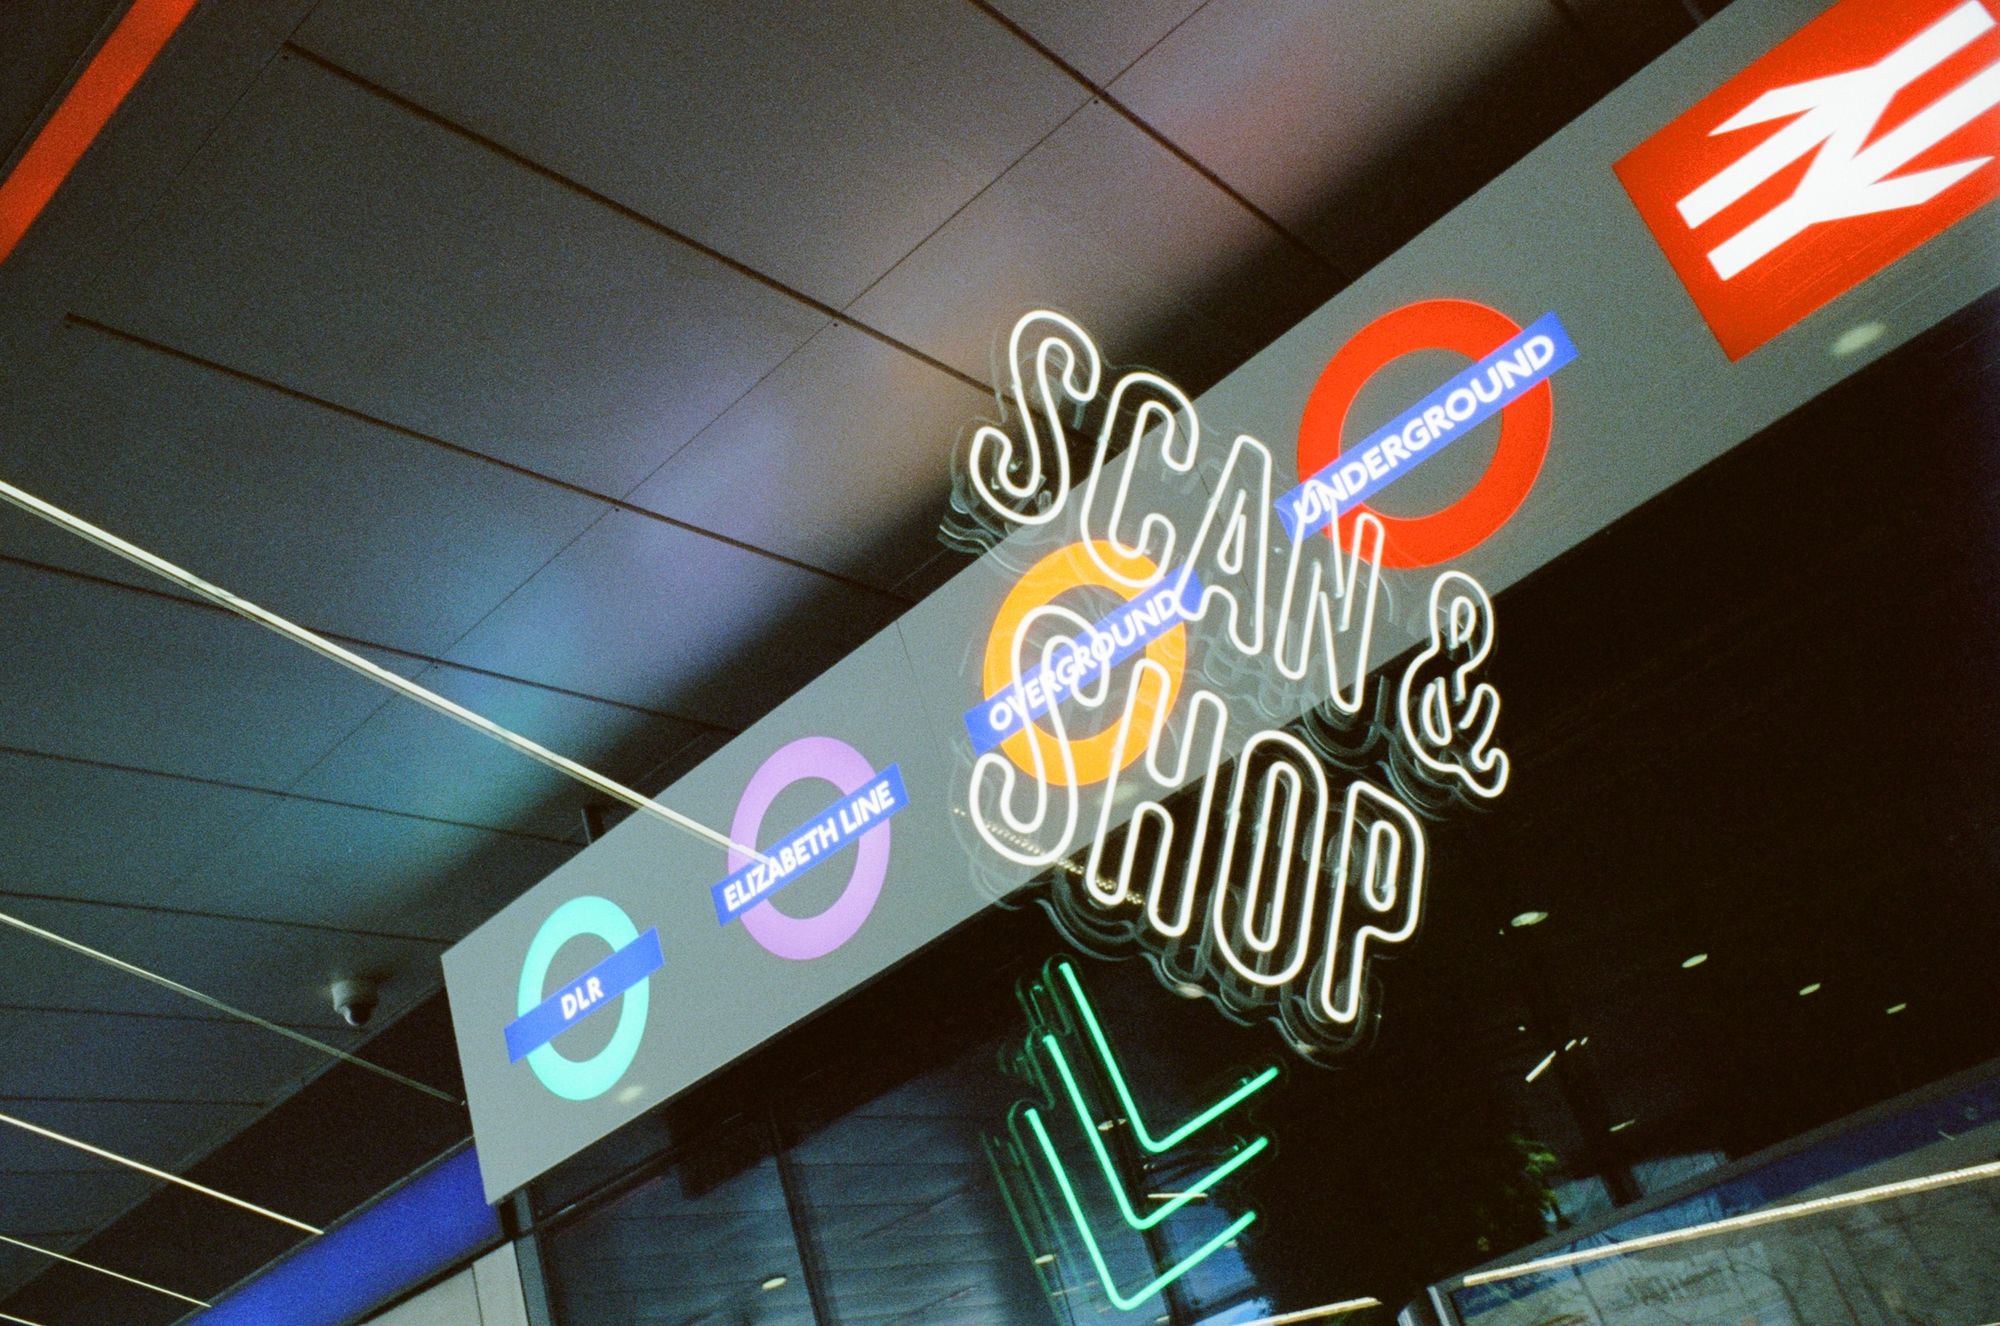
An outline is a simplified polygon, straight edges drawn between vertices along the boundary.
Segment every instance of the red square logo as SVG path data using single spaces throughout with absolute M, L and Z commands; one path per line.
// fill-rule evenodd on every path
M 1730 359 L 1734 361 L 2000 196 L 2000 0 L 1842 0 L 1618 161 L 1615 171 Z

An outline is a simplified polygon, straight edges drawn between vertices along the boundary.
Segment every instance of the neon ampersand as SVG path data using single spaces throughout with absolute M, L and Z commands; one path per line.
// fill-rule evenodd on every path
M 1399 722 L 1410 752 L 1430 774 L 1460 783 L 1467 791 L 1484 799 L 1495 799 L 1505 790 L 1511 769 L 1506 753 L 1492 744 L 1501 709 L 1499 692 L 1488 682 L 1473 683 L 1473 675 L 1490 654 L 1496 632 L 1494 610 L 1484 588 L 1470 576 L 1454 571 L 1441 574 L 1432 586 L 1429 610 L 1430 642 L 1405 670 L 1398 694 Z

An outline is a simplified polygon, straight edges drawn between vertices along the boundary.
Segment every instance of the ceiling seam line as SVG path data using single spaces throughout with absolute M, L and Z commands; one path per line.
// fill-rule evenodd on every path
M 861 332 L 984 393 L 989 386 L 936 357 L 827 303 L 652 217 L 643 212 L 379 84 L 294 41 L 287 41 L 282 49 L 406 111 L 660 235 L 670 239 L 807 308 Z
M 46 751 L 0 743 L 0 754 L 43 760 L 82 767 L 163 779 L 223 790 L 247 793 L 282 800 L 296 801 L 493 834 L 558 846 L 573 846 L 572 840 L 523 830 L 503 829 L 409 811 L 398 810 L 202 776 L 129 765 L 82 756 Z
M 0 1095 L 0 1103 L 88 1104 L 189 1106 L 221 1106 L 258 1109 L 264 1108 L 268 1102 L 257 1100 L 233 1099 L 203 1099 L 179 1097 L 63 1096 L 32 1095 Z M 83 1173 L 104 1173 L 100 1170 L 87 1170 Z
M 322 636 L 353 648 L 370 650 L 403 659 L 462 672 L 671 721 L 725 736 L 738 736 L 744 729 L 703 719 L 592 694 L 331 631 L 315 631 Z M 102 588 L 138 594 L 224 617 L 234 616 L 225 609 L 206 600 L 191 597 L 152 586 L 133 583 L 0 553 L 0 563 L 95 585 Z
M 873 279 L 843 307 L 850 310 L 861 303 L 905 262 L 909 260 L 982 198 L 994 189 L 1032 154 L 1078 117 L 1089 104 L 1086 99 L 1010 162 L 907 250 L 896 262 Z M 983 384 L 980 389 L 983 400 L 995 395 L 992 384 Z
M 98 1009 L 63 1006 L 50 1006 L 0 1003 L 0 1012 L 22 1012 L 69 1016 L 132 1018 L 150 1020 L 190 1022 L 218 1025 L 229 1025 L 231 1020 L 225 1016 L 206 1016 L 189 1013 L 170 1013 L 153 1011 Z M 309 1030 L 333 1032 L 341 1029 L 336 1024 L 304 1023 L 281 1023 L 294 1030 Z
M 915 600 L 886 591 L 866 582 L 648 508 L 640 504 L 490 454 L 363 411 L 71 311 L 65 322 L 202 368 L 344 417 L 665 525 L 903 607 L 914 606 Z
M 1160 130 L 986 0 L 964 0 L 1030 48 L 1106 106 L 1203 179 L 1306 258 L 1347 286 L 1355 280 L 1338 264 L 1303 239 Z
M 433 937 L 332 925 L 327 923 L 279 919 L 218 912 L 156 904 L 73 897 L 0 888 L 0 898 L 73 906 L 96 907 L 145 912 L 238 924 L 263 925 L 289 929 L 300 929 L 429 946 L 441 949 L 449 948 L 456 940 Z

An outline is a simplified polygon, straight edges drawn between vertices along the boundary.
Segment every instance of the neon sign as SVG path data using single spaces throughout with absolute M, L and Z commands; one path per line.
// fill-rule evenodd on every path
M 1135 1311 L 1233 1241 L 1259 1218 L 1254 1210 L 1237 1215 L 1179 1259 L 1136 1286 L 1121 1286 L 1108 1261 L 1114 1239 L 1147 1234 L 1193 1203 L 1209 1198 L 1221 1184 L 1270 1149 L 1271 1139 L 1263 1135 L 1223 1144 L 1220 1161 L 1207 1162 L 1216 1149 L 1192 1141 L 1215 1131 L 1279 1078 L 1276 1066 L 1244 1076 L 1220 1098 L 1174 1126 L 1156 1130 L 1132 1092 L 1118 1058 L 1071 962 L 1057 959 L 1019 994 L 1031 1031 L 1013 1070 L 1038 1091 L 1039 1102 L 1018 1104 L 1009 1114 L 1007 1136 L 987 1141 L 1002 1194 L 1037 1269 L 1075 1250 L 1117 1310 Z M 1107 1136 L 1122 1125 L 1142 1155 L 1145 1170 L 1181 1168 L 1176 1152 L 1186 1149 L 1193 1177 L 1175 1181 L 1175 1192 L 1143 1211 L 1127 1166 L 1121 1165 Z M 1092 1216 L 1090 1196 L 1108 1195 L 1116 1217 L 1107 1230 Z M 1075 1151 L 1077 1138 L 1090 1160 L 1080 1176 L 1064 1158 L 1058 1135 Z
M 1134 478 L 1190 476 L 1203 461 L 1201 428 L 1186 394 L 1153 373 L 1127 373 L 1108 392 L 1087 476 L 1073 487 L 1066 420 L 1096 400 L 1105 375 L 1097 348 L 1073 320 L 1036 312 L 1012 330 L 1012 406 L 1022 442 L 995 424 L 973 430 L 964 466 L 972 488 L 999 522 L 1044 527 L 1070 509 L 1081 538 L 1036 561 L 1001 605 L 985 648 L 981 702 L 965 718 L 974 745 L 965 811 L 984 848 L 1021 867 L 1060 867 L 1049 907 L 1069 936 L 1085 948 L 1142 946 L 1165 982 L 1202 991 L 1236 1016 L 1270 1016 L 1299 1051 L 1313 1057 L 1353 1046 L 1369 1028 L 1368 959 L 1416 935 L 1426 894 L 1427 844 L 1419 811 L 1502 794 L 1509 764 L 1495 742 L 1500 696 L 1480 675 L 1495 639 L 1493 608 L 1482 586 L 1460 571 L 1442 573 L 1430 590 L 1430 639 L 1395 686 L 1387 721 L 1401 740 L 1389 762 L 1389 786 L 1330 772 L 1321 728 L 1351 729 L 1365 721 L 1371 648 L 1382 601 L 1387 522 L 1360 500 L 1380 487 L 1364 459 L 1362 484 L 1338 478 L 1274 502 L 1274 457 L 1255 437 L 1236 436 L 1210 480 L 1210 498 L 1190 534 L 1168 512 L 1139 510 Z M 1422 565 L 1486 538 L 1520 501 L 1548 445 L 1548 378 L 1575 355 L 1553 314 L 1524 329 L 1480 305 L 1435 300 L 1377 321 L 1329 367 L 1314 395 L 1321 421 L 1389 357 L 1444 342 L 1477 362 L 1399 420 L 1397 437 L 1428 426 L 1431 439 L 1499 413 L 1503 437 L 1492 467 L 1464 501 L 1419 526 L 1405 565 Z M 1309 694 L 1319 724 L 1265 726 L 1247 734 L 1230 701 L 1247 671 Z M 1142 605 L 1159 605 L 1152 635 L 1107 633 L 1101 624 Z M 1108 591 L 1127 604 L 1096 621 L 1064 603 L 1076 591 Z M 1188 634 L 1203 627 L 1210 639 L 1199 669 L 1190 665 Z M 1070 724 L 1103 710 L 1112 721 L 1072 738 Z M 1084 787 L 1095 788 L 1093 823 L 1084 816 Z M 1336 538 L 1302 537 L 1330 525 Z M 1367 445 L 1386 452 L 1386 431 Z
M 833 783 L 843 798 L 764 851 L 764 860 L 755 861 L 744 851 L 732 848 L 728 854 L 729 875 L 711 890 L 719 923 L 738 922 L 759 946 L 778 957 L 799 961 L 820 958 L 840 948 L 857 934 L 874 909 L 886 881 L 891 851 L 891 817 L 909 805 L 898 765 L 892 764 L 878 774 L 870 761 L 848 743 L 826 736 L 809 736 L 792 741 L 775 752 L 753 773 L 736 808 L 729 836 L 739 843 L 756 843 L 764 818 L 779 794 L 797 782 L 814 779 Z M 790 885 L 851 843 L 857 851 L 849 878 L 834 903 L 811 917 L 795 917 L 775 909 L 770 895 Z

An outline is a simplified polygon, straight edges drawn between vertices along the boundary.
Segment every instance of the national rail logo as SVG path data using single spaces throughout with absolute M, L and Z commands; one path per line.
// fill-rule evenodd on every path
M 1628 153 L 1614 167 L 1622 184 L 1729 358 L 1736 361 L 2000 197 L 2000 0 L 1841 0 Z

